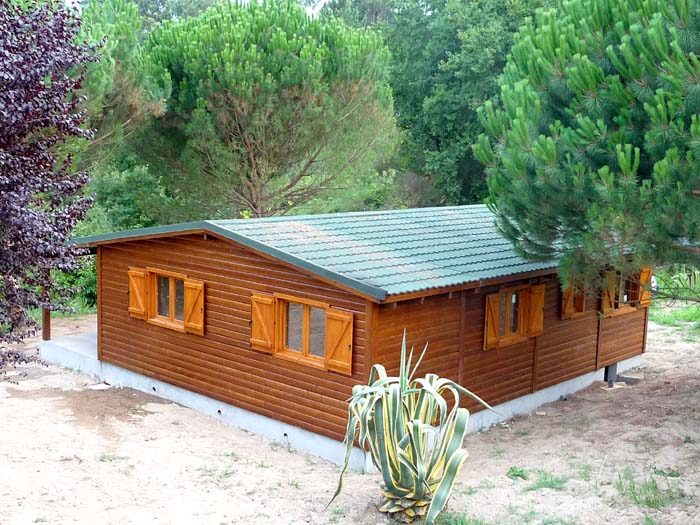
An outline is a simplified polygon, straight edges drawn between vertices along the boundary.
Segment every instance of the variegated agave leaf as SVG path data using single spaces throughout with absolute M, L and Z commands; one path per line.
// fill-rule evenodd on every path
M 404 332 L 398 376 L 389 376 L 382 364 L 371 367 L 368 384 L 355 386 L 348 404 L 348 424 L 345 438 L 346 453 L 337 488 L 331 503 L 342 490 L 342 481 L 355 441 L 370 454 L 374 465 L 381 473 L 384 482 L 383 499 L 378 509 L 408 523 L 419 517 L 424 517 L 427 525 L 433 524 L 449 499 L 456 477 L 468 456 L 462 445 L 466 434 L 469 412 L 460 406 L 461 396 L 470 397 L 491 410 L 490 406 L 473 393 L 453 381 L 430 373 L 422 377 L 415 377 L 428 348 L 427 344 L 413 365 L 413 347 L 408 351 Z

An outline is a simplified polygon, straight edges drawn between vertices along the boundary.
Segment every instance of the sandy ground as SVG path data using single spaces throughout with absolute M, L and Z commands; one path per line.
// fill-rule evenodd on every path
M 39 523 L 62 524 L 354 524 L 363 525 L 391 523 L 375 510 L 380 483 L 379 475 L 347 475 L 342 495 L 328 508 L 324 508 L 334 490 L 339 470 L 337 466 L 256 435 L 223 425 L 215 419 L 149 395 L 127 389 L 92 390 L 90 378 L 67 370 L 34 364 L 22 367 L 16 384 L 0 383 L 0 521 L 1 525 Z M 447 512 L 472 519 L 464 525 L 481 524 L 700 524 L 700 343 L 689 341 L 679 330 L 651 325 L 645 368 L 631 372 L 643 380 L 636 385 L 605 392 L 597 384 L 567 399 L 543 407 L 538 415 L 523 417 L 481 433 L 468 436 L 466 444 L 471 456 L 460 475 Z M 656 471 L 657 496 L 671 494 L 673 501 L 658 510 L 637 504 L 619 491 L 614 482 L 626 472 L 639 485 Z M 94 317 L 54 320 L 54 335 L 93 328 Z M 559 490 L 535 486 L 541 476 L 555 477 Z M 506 474 L 511 466 L 526 469 L 528 480 L 509 478 Z

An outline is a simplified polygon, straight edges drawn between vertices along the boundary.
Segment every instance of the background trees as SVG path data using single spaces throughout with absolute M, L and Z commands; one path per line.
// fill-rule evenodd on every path
M 381 31 L 392 54 L 390 83 L 393 92 L 398 126 L 404 131 L 401 149 L 394 166 L 400 171 L 417 174 L 428 179 L 438 191 L 428 198 L 433 202 L 466 203 L 480 202 L 486 194 L 485 176 L 482 165 L 474 160 L 470 147 L 482 130 L 476 111 L 478 107 L 499 93 L 498 80 L 517 29 L 537 8 L 547 4 L 546 0 L 474 0 L 466 1 L 440 0 L 394 0 L 379 2 L 375 0 L 334 0 L 328 4 L 326 11 L 361 26 L 372 24 Z
M 19 341 L 34 329 L 35 324 L 29 315 L 29 310 L 40 307 L 53 308 L 69 291 L 59 286 L 50 288 L 54 301 L 48 294 L 51 270 L 71 270 L 76 266 L 75 251 L 68 243 L 73 228 L 83 217 L 91 200 L 80 195 L 87 181 L 87 174 L 71 172 L 71 156 L 59 151 L 69 138 L 89 137 L 90 133 L 81 128 L 83 119 L 76 94 L 83 78 L 82 72 L 92 56 L 87 47 L 76 43 L 80 28 L 78 20 L 60 3 L 47 3 L 26 7 L 4 1 L 0 5 L 0 148 L 0 291 L 0 343 Z
M 700 120 L 700 88 L 698 84 L 700 44 L 700 22 L 696 0 L 673 2 L 654 0 L 642 4 L 631 0 L 577 0 L 561 4 L 559 13 L 544 12 L 518 34 L 501 82 L 502 97 L 499 104 L 486 103 L 481 113 L 485 131 L 474 151 L 487 168 L 491 203 L 498 213 L 500 227 L 521 253 L 537 259 L 561 254 L 564 277 L 593 280 L 601 268 L 612 266 L 630 273 L 641 265 L 685 261 L 697 263 L 700 258 Z
M 207 1 L 181 7 L 177 1 L 90 0 L 84 9 L 86 39 L 104 44 L 103 60 L 90 68 L 85 86 L 89 121 L 98 131 L 92 148 L 81 152 L 80 161 L 91 167 L 96 203 L 81 231 L 86 232 L 124 229 L 208 217 L 232 217 L 276 213 L 337 211 L 382 206 L 391 192 L 393 173 L 382 169 L 381 159 L 391 154 L 396 140 L 391 97 L 386 81 L 389 55 L 375 32 L 347 28 L 341 21 L 311 20 L 296 2 L 286 1 L 239 7 L 225 2 L 204 14 Z M 231 135 L 233 122 L 246 126 Z M 177 13 L 175 19 L 167 20 L 167 12 Z
M 182 204 L 200 217 L 235 216 L 248 213 L 254 216 L 286 213 L 323 194 L 351 184 L 358 176 L 370 170 L 385 148 L 392 142 L 393 122 L 391 95 L 385 78 L 389 56 L 379 37 L 371 31 L 348 28 L 341 20 L 312 20 L 295 1 L 252 3 L 246 6 L 231 4 L 218 5 L 199 16 L 179 22 L 167 22 L 150 34 L 145 48 L 160 87 L 170 91 L 165 115 L 152 120 L 142 139 L 143 152 L 162 174 L 167 187 Z

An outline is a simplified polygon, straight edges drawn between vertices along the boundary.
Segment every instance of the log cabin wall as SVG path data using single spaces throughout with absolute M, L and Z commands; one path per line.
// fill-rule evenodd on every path
M 645 343 L 645 334 L 647 321 L 648 307 L 627 314 L 603 319 L 601 326 L 601 339 L 599 353 L 599 367 L 603 367 L 643 353 Z
M 420 299 L 380 305 L 375 351 L 376 361 L 384 364 L 391 373 L 397 373 L 402 333 L 406 327 L 409 343 L 420 349 L 429 342 L 427 358 L 418 373 L 434 372 L 457 381 L 492 404 L 499 404 L 596 370 L 610 364 L 642 353 L 644 349 L 644 334 L 647 308 L 623 315 L 599 320 L 598 301 L 594 298 L 587 299 L 585 312 L 571 319 L 561 320 L 561 292 L 558 279 L 550 277 L 531 281 L 546 284 L 543 333 L 520 343 L 501 348 L 484 350 L 485 296 L 500 290 L 497 286 L 433 296 L 425 299 L 421 305 Z M 470 400 L 465 405 L 472 410 L 479 410 L 480 406 Z M 506 283 L 513 286 L 529 282 L 522 280 Z
M 101 245 L 98 250 L 100 283 L 99 352 L 102 360 L 165 382 L 337 439 L 342 439 L 345 432 L 348 397 L 354 384 L 365 382 L 366 313 L 371 311 L 364 299 L 231 243 L 202 235 L 187 235 Z M 351 377 L 303 365 L 252 350 L 250 344 L 251 292 L 282 293 L 328 303 L 332 306 L 352 311 L 354 315 L 353 356 Z M 203 336 L 170 330 L 128 316 L 128 267 L 150 267 L 186 274 L 189 278 L 205 280 L 205 327 Z

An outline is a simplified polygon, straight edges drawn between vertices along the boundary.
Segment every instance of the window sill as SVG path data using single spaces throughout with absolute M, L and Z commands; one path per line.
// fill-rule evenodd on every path
M 588 311 L 584 311 L 582 312 L 578 312 L 572 313 L 567 316 L 562 316 L 561 319 L 564 320 L 571 320 L 583 317 L 584 316 L 588 313 Z
M 638 311 L 640 308 L 630 305 L 626 305 L 619 308 L 608 312 L 603 315 L 604 318 L 609 318 L 616 317 L 632 313 Z
M 273 356 L 289 361 L 312 367 L 321 370 L 326 370 L 324 360 L 320 358 L 313 358 L 304 356 L 297 352 L 286 350 L 282 350 L 274 353 Z
M 147 323 L 165 328 L 183 333 L 187 332 L 185 331 L 184 323 L 171 321 L 171 320 L 159 317 L 153 317 L 148 319 L 147 318 Z
M 494 350 L 509 347 L 529 340 L 531 337 L 520 335 L 515 335 L 517 336 L 512 336 L 498 340 L 498 342 L 492 347 L 484 349 L 487 351 Z

